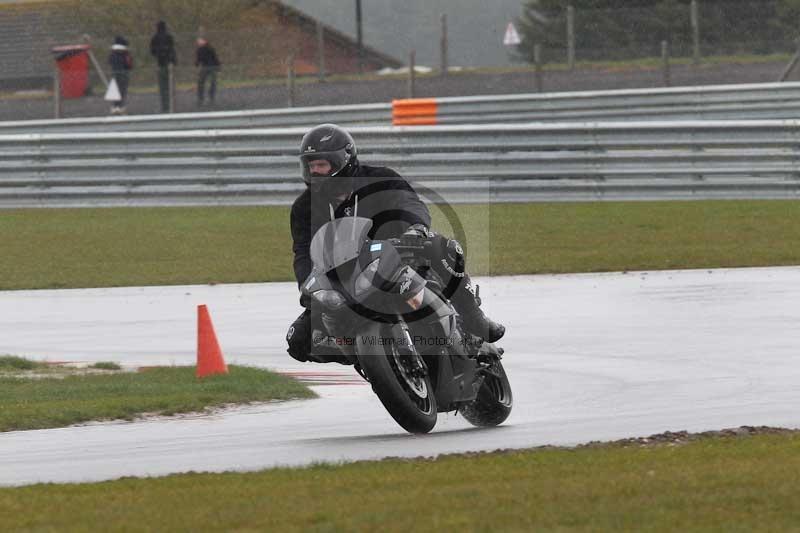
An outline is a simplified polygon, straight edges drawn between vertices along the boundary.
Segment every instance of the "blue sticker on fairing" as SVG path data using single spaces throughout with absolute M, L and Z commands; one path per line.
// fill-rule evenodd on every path
M 370 247 L 370 252 L 372 252 L 381 251 L 382 247 L 382 243 L 375 243 L 377 244 L 372 244 Z

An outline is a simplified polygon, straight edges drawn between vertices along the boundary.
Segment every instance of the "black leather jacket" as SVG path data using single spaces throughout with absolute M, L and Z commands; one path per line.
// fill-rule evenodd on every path
M 358 200 L 358 216 L 373 219 L 373 226 L 369 235 L 371 239 L 384 239 L 401 236 L 410 225 L 422 224 L 430 228 L 431 220 L 429 211 L 410 184 L 391 168 L 360 165 L 354 174 L 354 191 L 347 200 L 334 208 L 334 216 L 338 218 L 354 215 L 356 196 Z M 313 195 L 307 188 L 294 202 L 291 211 L 291 229 L 293 241 L 294 261 L 294 271 L 298 284 L 302 283 L 312 271 L 312 263 L 309 251 L 311 240 L 318 229 L 330 220 L 330 206 L 328 201 L 320 195 Z

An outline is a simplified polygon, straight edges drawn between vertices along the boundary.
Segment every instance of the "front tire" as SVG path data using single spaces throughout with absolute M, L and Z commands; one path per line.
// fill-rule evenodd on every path
M 415 376 L 408 364 L 408 356 L 400 353 L 394 339 L 398 338 L 393 332 L 392 326 L 387 324 L 376 324 L 368 331 L 356 337 L 356 350 L 360 364 L 368 378 L 373 390 L 389 413 L 401 427 L 410 433 L 429 433 L 437 422 L 437 406 L 433 388 L 429 376 Z M 370 339 L 374 340 L 385 339 L 390 342 L 384 344 L 370 343 Z
M 469 423 L 475 426 L 482 427 L 490 427 L 499 425 L 507 419 L 510 414 L 513 404 L 513 396 L 509 382 L 501 361 L 497 360 L 490 368 L 478 392 L 476 399 L 460 408 L 459 411 Z

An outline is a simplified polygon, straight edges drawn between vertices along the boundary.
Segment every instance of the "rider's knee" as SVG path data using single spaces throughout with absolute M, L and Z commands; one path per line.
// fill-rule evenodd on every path
M 311 333 L 310 314 L 307 310 L 297 318 L 292 324 L 287 332 L 286 339 L 288 347 L 287 351 L 291 357 L 301 362 L 305 362 L 309 360 L 309 355 L 311 351 Z

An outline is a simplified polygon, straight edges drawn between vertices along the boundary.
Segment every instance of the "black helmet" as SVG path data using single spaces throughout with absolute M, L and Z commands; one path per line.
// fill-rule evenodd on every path
M 352 183 L 350 179 L 358 166 L 357 159 L 357 150 L 355 142 L 350 134 L 339 126 L 332 124 L 323 124 L 313 128 L 305 134 L 302 140 L 299 154 L 302 174 L 304 181 L 310 186 L 320 187 L 331 182 L 340 182 L 344 186 L 346 181 L 348 187 Z M 331 169 L 326 175 L 312 174 L 309 168 L 309 161 L 324 160 L 330 163 Z M 329 178 L 349 178 L 332 180 Z M 334 187 L 338 189 L 347 187 Z

